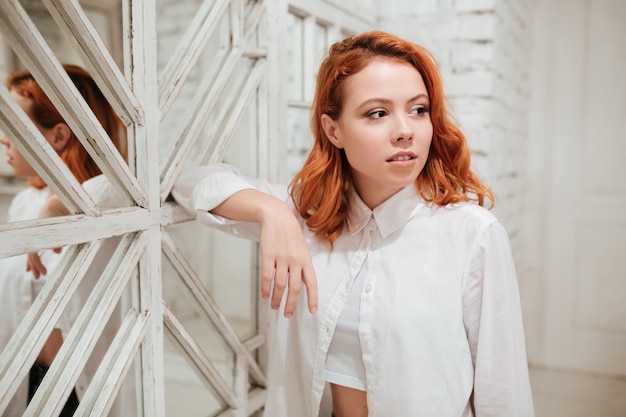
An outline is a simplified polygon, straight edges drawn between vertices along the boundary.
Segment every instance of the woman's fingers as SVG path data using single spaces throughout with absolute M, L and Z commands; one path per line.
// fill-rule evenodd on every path
M 292 317 L 296 307 L 298 299 L 301 289 L 301 282 L 302 271 L 293 268 L 288 275 L 288 289 L 284 312 L 284 316 L 288 318 Z
M 47 270 L 43 264 L 37 252 L 28 253 L 26 270 L 32 272 L 36 280 L 41 276 L 47 274 Z
M 263 259 L 261 282 L 261 294 L 264 299 L 271 298 L 270 302 L 271 308 L 276 309 L 280 307 L 282 298 L 286 296 L 284 312 L 284 316 L 288 318 L 293 317 L 302 287 L 302 283 L 306 287 L 308 308 L 311 313 L 316 313 L 318 304 L 317 282 L 313 267 L 311 263 L 306 263 L 305 267 L 295 266 L 290 266 L 277 261 L 273 258 L 269 257 Z
M 284 316 L 288 318 L 293 316 L 303 284 L 306 286 L 309 312 L 314 313 L 317 309 L 317 284 L 308 245 L 303 233 L 302 227 L 294 215 L 290 208 L 281 203 L 276 210 L 271 210 L 262 222 L 261 241 L 262 270 L 261 275 L 261 293 L 263 298 L 270 299 L 270 304 L 273 309 L 279 309 L 284 296 Z
M 316 313 L 318 306 L 318 296 L 317 279 L 312 264 L 306 264 L 302 271 L 302 282 L 305 284 L 307 293 L 308 307 L 311 314 Z
M 269 299 L 271 292 L 271 286 L 273 281 L 275 268 L 275 261 L 273 258 L 264 256 L 262 254 L 262 262 L 261 285 L 261 294 L 264 299 Z
M 283 294 L 288 285 L 289 274 L 289 270 L 286 266 L 278 265 L 275 271 L 274 278 L 274 282 L 271 300 L 271 307 L 274 309 L 279 309 L 283 295 Z
M 318 303 L 317 282 L 312 266 L 309 264 L 302 268 L 293 268 L 288 275 L 288 289 L 284 315 L 288 318 L 292 317 L 296 307 L 302 288 L 302 284 L 304 284 L 306 288 L 308 308 L 311 314 L 314 314 L 317 310 Z M 284 286 L 281 286 L 280 288 L 284 293 Z

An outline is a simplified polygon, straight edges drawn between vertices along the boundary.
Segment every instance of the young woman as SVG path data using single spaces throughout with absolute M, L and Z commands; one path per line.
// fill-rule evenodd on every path
M 99 168 L 30 73 L 25 71 L 10 75 L 7 80 L 8 91 L 80 182 L 82 183 L 102 173 Z M 35 298 L 45 283 L 45 277 L 41 274 L 53 269 L 61 256 L 50 249 L 42 252 L 42 262 L 31 271 L 27 271 L 27 255 L 0 259 L 0 294 L 3 319 L 0 328 L 0 352 L 4 349 Z M 15 147 L 9 138 L 1 135 L 0 143 L 6 147 L 6 155 L 16 177 L 28 180 L 29 186 L 16 195 L 9 208 L 8 221 L 13 222 L 38 218 L 46 204 L 55 197 L 42 179 Z M 100 122 L 115 146 L 125 155 L 126 144 L 125 127 L 88 72 L 82 68 L 74 65 L 64 65 L 65 70 Z M 29 384 L 18 391 L 6 415 L 21 415 L 60 348 L 64 336 L 72 324 L 72 313 L 65 312 L 43 348 L 31 370 Z M 73 415 L 78 402 L 77 394 L 73 392 L 61 415 Z
M 268 372 L 268 395 L 265 412 L 268 417 L 319 416 L 325 386 L 329 384 L 335 417 L 469 417 L 529 417 L 534 416 L 516 276 L 506 231 L 483 205 L 494 198 L 491 191 L 471 170 L 468 141 L 447 115 L 440 73 L 432 56 L 424 48 L 384 32 L 368 32 L 334 44 L 319 69 L 312 117 L 313 147 L 305 163 L 288 188 L 242 178 L 231 168 L 221 165 L 193 169 L 183 174 L 174 188 L 174 198 L 204 223 L 241 236 L 260 239 L 262 262 L 261 291 L 275 309 L 284 306 L 284 317 L 279 315 Z

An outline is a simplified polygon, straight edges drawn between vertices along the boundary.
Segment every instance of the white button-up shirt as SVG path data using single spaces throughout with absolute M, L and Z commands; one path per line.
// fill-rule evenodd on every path
M 533 417 L 534 412 L 529 381 L 520 303 L 515 271 L 506 232 L 490 212 L 476 204 L 464 203 L 440 207 L 424 202 L 412 186 L 408 186 L 371 211 L 353 191 L 350 195 L 349 218 L 332 251 L 302 223 L 318 280 L 319 308 L 316 314 L 309 314 L 304 290 L 292 319 L 278 315 L 268 371 L 268 397 L 265 410 L 266 417 L 318 417 L 325 384 L 326 357 L 335 327 L 357 275 L 364 274 L 360 298 L 359 335 L 365 369 L 369 417 Z M 260 238 L 260 225 L 233 221 L 212 215 L 208 212 L 236 192 L 254 187 L 291 203 L 286 188 L 259 181 L 251 182 L 239 176 L 229 167 L 219 165 L 190 170 L 181 176 L 174 188 L 173 195 L 182 206 L 195 213 L 199 221 L 234 234 L 250 238 Z

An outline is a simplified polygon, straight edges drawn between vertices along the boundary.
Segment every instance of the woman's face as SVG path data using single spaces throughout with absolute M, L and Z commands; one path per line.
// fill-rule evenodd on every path
M 38 175 L 34 168 L 30 164 L 21 154 L 10 140 L 3 134 L 0 137 L 0 143 L 6 147 L 6 151 L 5 153 L 8 158 L 7 162 L 12 168 L 15 176 L 19 178 L 28 179 Z M 49 143 L 59 152 L 57 144 L 55 141 L 55 128 L 49 129 L 44 128 L 34 121 L 31 115 L 32 100 L 19 94 L 15 90 L 11 90 L 10 93 L 18 104 L 31 119 Z
M 411 64 L 385 59 L 375 59 L 362 70 L 346 79 L 344 101 L 340 118 L 336 122 L 327 115 L 322 115 L 322 125 L 326 134 L 334 145 L 344 150 L 352 171 L 352 175 L 356 189 L 362 199 L 370 208 L 374 208 L 406 186 L 414 183 L 424 167 L 427 160 L 433 133 L 429 110 L 430 106 L 428 93 L 420 73 Z

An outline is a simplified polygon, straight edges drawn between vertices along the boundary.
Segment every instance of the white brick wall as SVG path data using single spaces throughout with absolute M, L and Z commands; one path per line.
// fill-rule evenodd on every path
M 523 191 L 524 169 L 527 163 L 525 149 L 528 135 L 529 83 L 531 36 L 530 37 L 531 0 L 499 0 L 496 5 L 496 14 L 497 20 L 495 36 L 494 64 L 494 97 L 496 101 L 493 108 L 493 132 L 490 159 L 490 178 L 495 191 L 501 200 L 496 212 L 509 231 L 520 278 L 523 279 L 525 250 L 523 246 L 520 230 L 522 226 L 524 206 Z

